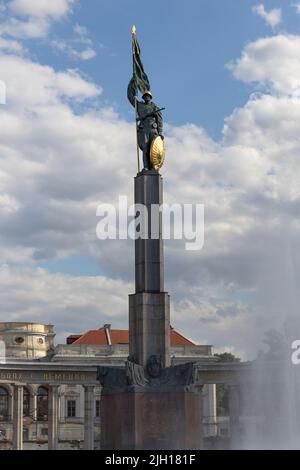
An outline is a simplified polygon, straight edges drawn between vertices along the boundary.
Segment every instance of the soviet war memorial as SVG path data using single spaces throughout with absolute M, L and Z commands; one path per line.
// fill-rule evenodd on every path
M 19 451 L 91 451 L 104 464 L 152 465 L 169 464 L 199 464 L 204 457 L 225 450 L 300 450 L 300 410 L 299 229 L 299 144 L 300 86 L 299 45 L 300 3 L 284 4 L 278 0 L 240 2 L 209 0 L 182 2 L 178 0 L 153 1 L 146 14 L 136 0 L 103 2 L 92 0 L 10 0 L 0 3 L 0 256 L 0 449 L 4 456 L 27 455 Z

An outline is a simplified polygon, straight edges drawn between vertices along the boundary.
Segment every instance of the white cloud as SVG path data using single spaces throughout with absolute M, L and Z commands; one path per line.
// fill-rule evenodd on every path
M 87 28 L 81 25 L 77 24 L 76 24 L 73 29 L 75 34 L 79 37 L 72 40 L 73 44 L 78 44 L 81 46 L 85 46 L 83 50 L 79 51 L 73 48 L 71 54 L 73 54 L 78 58 L 82 60 L 89 60 L 95 57 L 96 57 L 97 54 L 95 50 L 93 45 L 93 41 L 90 39 L 89 34 Z
M 57 21 L 64 17 L 72 11 L 72 7 L 77 3 L 77 0 L 40 0 L 37 2 L 34 0 L 12 0 L 8 5 L 10 13 L 17 16 L 7 16 L 0 24 L 0 49 L 13 52 L 24 53 L 24 50 L 20 42 L 8 38 L 17 38 L 17 40 L 46 38 L 50 33 L 53 22 Z M 65 53 L 74 60 L 80 60 L 84 61 L 93 59 L 97 54 L 93 46 L 93 43 L 89 36 L 87 28 L 81 25 L 77 24 L 72 28 L 76 36 L 71 39 L 57 39 L 52 41 L 51 45 L 57 50 Z
M 89 36 L 87 28 L 78 24 L 76 24 L 73 29 L 75 34 L 75 38 L 67 40 L 55 40 L 51 43 L 54 48 L 58 50 L 67 54 L 71 58 L 77 60 L 89 60 L 95 58 L 97 54 L 93 46 L 93 43 Z M 77 48 L 80 47 L 80 50 Z
M 10 0 L 9 7 L 12 12 L 20 16 L 23 16 L 43 18 L 49 17 L 56 20 L 64 16 L 70 12 L 73 4 L 74 4 L 74 0 L 37 0 Z
M 296 7 L 296 11 L 299 15 L 300 13 L 300 2 L 295 4 L 294 5 L 295 9 Z
M 12 0 L 8 5 L 10 11 L 16 15 L 16 17 L 9 17 L 0 24 L 0 35 L 8 36 L 21 39 L 24 38 L 34 39 L 47 37 L 51 28 L 53 22 L 59 20 L 71 12 L 75 0 L 39 0 L 38 2 L 35 0 Z
M 23 112 L 26 110 L 39 115 L 45 111 L 45 106 L 50 112 L 64 98 L 72 98 L 76 100 L 82 100 L 96 97 L 102 92 L 101 88 L 81 77 L 77 71 L 73 70 L 69 70 L 62 72 L 56 72 L 53 68 L 35 63 L 27 59 L 11 56 L 1 56 L 0 60 L 1 78 L 5 81 L 7 88 L 7 99 L 10 105 L 6 108 L 9 116 L 10 107 L 17 113 L 11 117 L 16 120 L 23 118 Z M 5 126 L 7 117 L 5 111 L 2 117 Z
M 127 294 L 133 290 L 133 243 L 129 241 L 97 242 L 95 235 L 97 203 L 102 202 L 117 202 L 119 194 L 127 194 L 132 202 L 132 177 L 136 170 L 134 125 L 121 119 L 113 110 L 93 105 L 102 89 L 73 71 L 59 72 L 28 60 L 3 54 L 0 59 L 0 71 L 8 85 L 7 104 L 0 112 L 1 139 L 0 146 L 0 262 L 9 264 L 2 275 L 1 311 L 0 318 L 20 320 L 53 322 L 60 334 L 96 327 L 111 315 L 113 325 L 127 326 Z M 231 69 L 237 78 L 269 85 L 271 95 L 262 94 L 250 98 L 246 105 L 235 110 L 225 121 L 223 142 L 218 143 L 212 140 L 204 130 L 194 125 L 167 128 L 168 154 L 164 171 L 165 202 L 204 202 L 206 216 L 204 249 L 197 253 L 185 252 L 183 242 L 166 242 L 166 290 L 170 291 L 172 302 L 172 323 L 186 335 L 198 341 L 212 343 L 219 349 L 234 347 L 240 354 L 249 355 L 253 353 L 271 321 L 273 328 L 283 320 L 283 312 L 292 310 L 300 301 L 298 290 L 291 287 L 288 279 L 294 278 L 295 286 L 299 284 L 300 260 L 299 188 L 300 184 L 300 99 L 290 95 L 297 81 L 298 36 L 276 36 L 249 44 Z M 100 278 L 75 277 L 35 270 L 35 263 L 66 258 L 75 255 L 91 256 L 103 274 Z M 86 100 L 85 111 L 71 108 L 70 100 Z M 283 61 L 289 76 L 287 81 L 274 65 Z
M 26 21 L 21 20 L 14 18 L 10 18 L 7 20 L 0 24 L 0 35 L 8 36 L 20 39 L 28 38 L 31 39 L 42 38 L 47 36 L 49 32 L 51 25 L 49 21 L 43 18 L 35 19 L 31 18 Z
M 5 39 L 0 37 L 0 50 L 8 52 L 19 53 L 23 53 L 24 51 L 23 45 L 19 42 L 18 41 Z
M 273 28 L 277 26 L 277 25 L 281 23 L 281 16 L 282 12 L 280 8 L 275 8 L 269 11 L 266 11 L 264 6 L 263 4 L 259 4 L 252 7 L 252 11 L 257 14 L 265 20 L 266 24 L 272 27 Z
M 86 318 L 84 329 L 92 329 L 101 327 L 105 323 L 111 322 L 116 326 L 122 325 L 122 319 L 127 302 L 126 295 L 131 285 L 121 280 L 108 279 L 102 276 L 92 277 L 74 277 L 61 274 L 52 274 L 43 269 L 23 268 L 13 269 L 3 264 L 0 268 L 0 294 L 2 301 L 2 314 L 11 321 L 41 321 L 41 312 L 43 323 L 55 323 L 56 329 L 59 333 L 56 341 L 65 342 L 66 335 L 70 333 L 83 333 L 82 317 Z
M 74 33 L 78 35 L 82 38 L 84 38 L 88 37 L 88 32 L 87 28 L 81 25 L 77 24 L 76 24 L 73 29 Z
M 262 38 L 247 45 L 240 59 L 230 65 L 234 75 L 238 79 L 247 82 L 257 82 L 261 85 L 267 86 L 272 93 L 279 93 L 285 95 L 289 95 L 300 96 L 300 63 L 298 55 L 300 44 L 300 37 L 295 35 L 284 35 L 280 34 L 272 37 Z
M 89 60 L 95 58 L 97 54 L 95 50 L 93 48 L 89 47 L 79 51 L 72 46 L 71 43 L 63 40 L 56 40 L 51 43 L 54 48 L 60 51 L 65 53 L 71 58 L 77 60 L 84 60 L 82 61 Z
M 76 53 L 77 57 L 82 60 L 89 60 L 95 58 L 96 56 L 97 55 L 95 50 L 91 48 L 88 48 L 80 52 L 77 51 Z

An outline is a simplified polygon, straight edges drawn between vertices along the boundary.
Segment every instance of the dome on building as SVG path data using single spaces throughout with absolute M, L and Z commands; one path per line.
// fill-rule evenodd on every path
M 35 359 L 41 358 L 47 356 L 48 353 L 54 350 L 54 338 L 55 334 L 53 325 L 46 325 L 37 323 L 17 322 L 0 322 L 0 339 L 4 344 L 6 358 Z

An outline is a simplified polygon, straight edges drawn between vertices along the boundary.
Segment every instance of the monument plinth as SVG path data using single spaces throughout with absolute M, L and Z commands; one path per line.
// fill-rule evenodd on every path
M 147 228 L 148 236 L 137 238 L 135 242 L 135 279 L 136 293 L 129 295 L 129 347 L 130 355 L 124 368 L 98 367 L 98 378 L 102 386 L 101 413 L 101 449 L 197 449 L 201 447 L 202 387 L 199 385 L 197 367 L 192 363 L 170 366 L 170 299 L 168 293 L 164 292 L 164 274 L 162 227 L 162 218 L 157 209 L 162 202 L 162 177 L 155 171 L 143 171 L 135 177 L 135 205 L 142 204 L 146 209 L 147 221 L 140 230 Z M 151 238 L 151 230 L 153 235 L 155 231 L 159 235 Z
M 146 370 L 141 366 L 128 362 L 126 368 L 98 367 L 98 377 L 102 385 L 101 422 L 101 448 L 106 450 L 169 449 L 200 449 L 202 442 L 202 402 L 201 397 L 202 387 L 197 385 L 197 370 L 192 363 L 179 365 L 160 370 L 155 368 Z

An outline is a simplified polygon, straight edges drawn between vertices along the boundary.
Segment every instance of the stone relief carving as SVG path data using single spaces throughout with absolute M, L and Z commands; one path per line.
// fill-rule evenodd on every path
M 127 360 L 125 368 L 126 372 L 126 376 L 128 385 L 135 386 L 145 386 L 148 382 L 145 377 L 145 374 L 144 369 L 141 365 L 137 364 L 134 360 L 134 358 L 129 356 Z
M 190 391 L 199 389 L 202 385 L 200 381 L 200 371 L 198 370 L 197 363 L 188 363 L 172 366 L 164 369 L 162 368 L 160 358 L 156 356 L 151 356 L 145 368 L 135 362 L 133 357 L 128 357 L 124 368 L 120 368 L 105 366 L 97 366 L 97 378 L 100 382 L 103 388 L 111 390 L 123 389 L 133 387 L 142 387 L 149 391 L 152 389 L 168 389 L 183 388 Z

